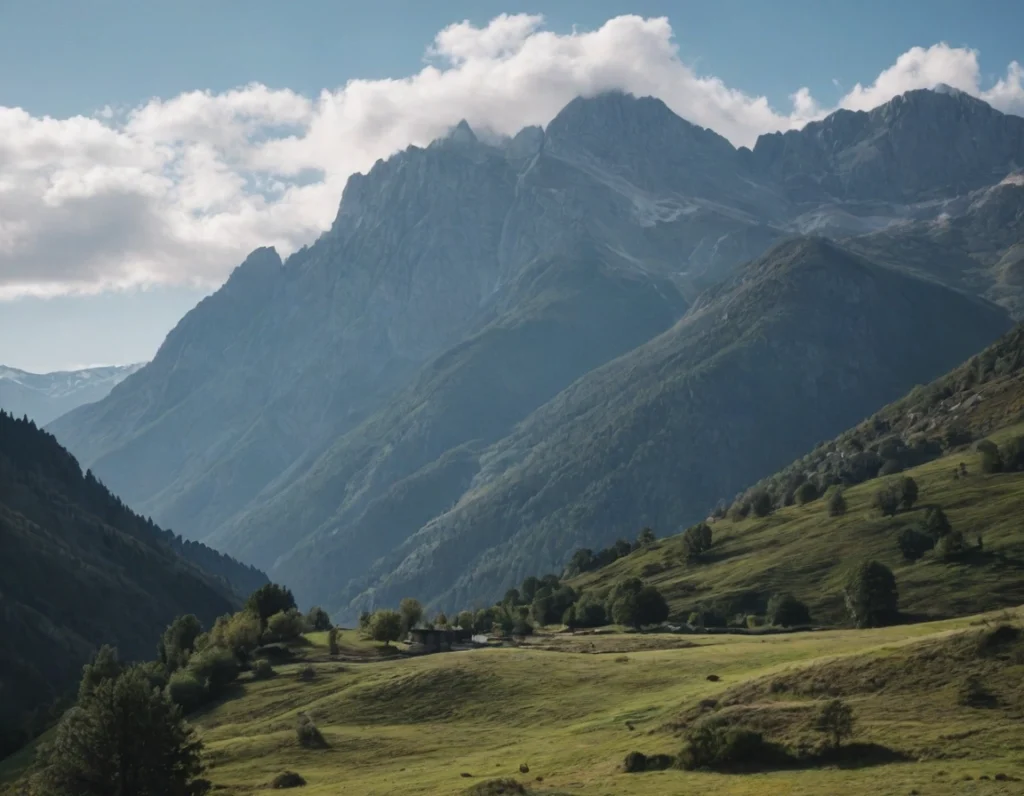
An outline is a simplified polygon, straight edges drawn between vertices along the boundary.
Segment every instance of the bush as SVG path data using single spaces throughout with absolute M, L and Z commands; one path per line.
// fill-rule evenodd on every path
M 828 505 L 828 514 L 833 517 L 844 515 L 847 509 L 847 503 L 842 489 L 838 487 L 833 490 L 829 496 Z
M 305 714 L 300 714 L 296 730 L 297 739 L 299 744 L 304 748 L 315 749 L 327 748 L 327 744 L 325 738 L 310 717 Z
M 298 638 L 307 630 L 305 619 L 296 609 L 292 608 L 275 614 L 268 618 L 266 625 L 265 641 L 272 642 L 290 641 Z
M 262 659 L 256 662 L 252 670 L 253 678 L 257 680 L 265 680 L 273 677 L 277 674 L 268 660 Z
M 999 448 L 999 455 L 1002 465 L 1002 471 L 1007 472 L 1015 472 L 1024 469 L 1024 435 L 1012 438 Z
M 745 519 L 750 514 L 752 507 L 750 501 L 738 500 L 732 504 L 728 511 L 729 518 L 735 522 Z
M 405 598 L 401 600 L 399 607 L 399 613 L 402 619 L 402 629 L 403 633 L 415 628 L 423 618 L 423 609 L 421 603 L 417 600 L 413 598 Z
M 998 447 L 990 440 L 985 439 L 977 443 L 976 448 L 981 455 L 981 469 L 983 473 L 990 474 L 1002 472 L 1003 468 L 1003 462 Z
M 195 674 L 196 678 L 206 684 L 210 697 L 217 697 L 227 685 L 237 679 L 240 669 L 237 659 L 231 651 L 220 647 L 210 647 L 191 657 L 187 670 Z
M 307 682 L 314 680 L 317 676 L 316 669 L 311 664 L 307 664 L 297 671 L 297 678 L 302 681 Z
M 854 716 L 851 707 L 841 699 L 834 699 L 823 705 L 818 714 L 815 724 L 816 729 L 828 737 L 833 749 L 838 749 L 842 741 L 853 734 L 854 726 Z
M 340 632 L 338 628 L 331 628 L 328 633 L 328 640 L 329 654 L 332 656 L 337 656 L 341 651 L 339 642 L 340 636 Z
M 259 646 L 262 633 L 262 625 L 258 616 L 253 612 L 246 610 L 233 615 L 219 618 L 215 624 L 209 635 L 208 646 L 217 646 L 229 649 L 241 660 L 246 659 L 250 653 Z
M 951 525 L 946 515 L 941 507 L 936 506 L 926 509 L 924 524 L 925 530 L 935 542 L 951 530 Z
M 803 505 L 815 501 L 821 496 L 816 485 L 810 481 L 806 481 L 797 488 L 795 494 L 795 498 L 798 504 Z
M 167 696 L 186 713 L 190 713 L 205 704 L 209 698 L 205 683 L 197 677 L 195 673 L 186 669 L 177 671 L 170 676 L 166 689 Z
M 904 559 L 908 561 L 917 561 L 936 545 L 933 536 L 913 528 L 905 528 L 897 538 L 897 544 Z
M 985 708 L 994 707 L 998 702 L 995 696 L 984 684 L 980 677 L 975 674 L 969 674 L 961 681 L 958 687 L 958 702 L 962 705 L 974 708 Z
M 774 508 L 771 496 L 767 491 L 761 491 L 754 495 L 751 501 L 751 509 L 757 517 L 764 517 L 770 514 Z
M 772 596 L 767 603 L 766 621 L 771 625 L 789 627 L 808 625 L 812 621 L 807 605 L 788 593 L 780 593 Z
M 274 778 L 271 784 L 271 789 L 284 789 L 305 786 L 307 781 L 299 774 L 291 771 L 285 771 Z
M 676 760 L 670 755 L 661 754 L 648 756 L 640 752 L 634 751 L 627 755 L 622 765 L 622 770 L 626 773 L 638 773 L 648 771 L 653 771 L 664 770 L 672 767 Z
M 760 733 L 742 728 L 731 728 L 707 722 L 703 722 L 690 731 L 687 739 L 688 743 L 680 757 L 681 766 L 687 770 L 706 769 L 725 770 L 742 766 L 751 766 L 769 761 L 773 756 L 773 750 L 764 741 L 763 737 Z
M 901 506 L 906 510 L 911 510 L 918 497 L 918 486 L 915 480 L 910 477 L 905 477 L 899 480 L 899 493 Z
M 968 551 L 968 546 L 964 537 L 960 531 L 950 531 L 941 538 L 935 546 L 938 557 L 945 561 L 950 561 L 960 557 Z
M 712 530 L 706 523 L 702 522 L 689 527 L 684 531 L 682 540 L 685 554 L 688 560 L 693 560 L 698 559 L 701 555 L 710 549 L 712 545 Z
M 887 566 L 875 561 L 869 561 L 856 568 L 849 574 L 844 592 L 844 596 L 849 614 L 858 627 L 866 627 L 883 626 L 891 623 L 898 617 L 898 593 L 895 578 Z
M 901 491 L 897 485 L 889 485 L 881 487 L 877 490 L 874 497 L 873 506 L 884 516 L 893 516 L 898 512 L 902 497 Z

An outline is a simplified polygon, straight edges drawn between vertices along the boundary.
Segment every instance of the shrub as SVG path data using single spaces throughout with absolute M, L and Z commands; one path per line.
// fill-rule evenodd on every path
M 750 514 L 752 507 L 750 501 L 738 500 L 728 509 L 728 517 L 734 521 L 739 521 L 746 518 Z
M 231 651 L 220 647 L 210 647 L 191 657 L 187 670 L 193 673 L 199 681 L 206 684 L 209 696 L 214 698 L 220 695 L 226 686 L 238 678 L 240 670 L 239 662 Z
M 810 624 L 811 619 L 808 607 L 802 602 L 789 593 L 780 593 L 774 595 L 769 599 L 767 607 L 766 620 L 770 625 L 790 627 Z
M 967 551 L 968 547 L 965 539 L 963 535 L 960 531 L 950 531 L 941 538 L 935 546 L 938 557 L 943 560 L 948 561 L 953 560 L 961 556 Z
M 958 687 L 958 702 L 962 705 L 975 708 L 986 708 L 995 706 L 997 702 L 995 695 L 986 687 L 980 677 L 975 674 L 968 674 L 960 683 Z
M 816 500 L 821 496 L 816 485 L 810 481 L 805 481 L 796 489 L 795 496 L 796 501 L 801 505 L 807 504 Z
M 768 761 L 772 755 L 772 750 L 764 741 L 763 737 L 760 733 L 743 728 L 733 728 L 706 722 L 699 723 L 688 735 L 686 747 L 680 757 L 680 762 L 683 768 L 690 770 L 707 768 L 711 769 L 724 770 L 740 766 L 749 766 Z
M 296 609 L 292 608 L 275 614 L 268 618 L 266 625 L 266 632 L 263 640 L 272 642 L 279 641 L 289 641 L 299 638 L 306 629 L 305 619 Z
M 815 727 L 818 731 L 826 735 L 829 739 L 833 749 L 838 749 L 844 739 L 850 737 L 853 733 L 855 720 L 851 706 L 839 699 L 834 699 L 822 706 L 816 718 Z
M 639 533 L 636 541 L 634 545 L 635 549 L 642 549 L 647 548 L 655 544 L 656 538 L 654 531 L 648 527 L 644 527 Z
M 946 515 L 941 507 L 934 506 L 927 509 L 925 515 L 924 526 L 926 531 L 931 538 L 936 541 L 946 534 L 951 530 L 951 525 Z
M 372 639 L 383 643 L 388 647 L 392 641 L 398 641 L 402 634 L 402 616 L 396 611 L 383 609 L 376 611 L 372 616 L 369 625 L 369 632 Z
M 899 473 L 903 471 L 903 465 L 898 460 L 892 459 L 886 459 L 877 473 L 879 477 L 883 477 Z
M 1003 462 L 998 447 L 990 440 L 985 439 L 978 442 L 976 448 L 981 455 L 981 461 L 980 465 L 983 473 L 990 474 L 1002 472 L 1003 468 Z
M 899 480 L 899 487 L 900 505 L 906 510 L 911 510 L 918 497 L 918 486 L 915 480 L 908 476 Z
M 254 680 L 265 680 L 273 677 L 277 674 L 268 660 L 262 659 L 256 662 L 252 671 Z
M 372 614 L 367 611 L 360 612 L 359 621 L 359 629 L 367 633 L 369 630 L 370 624 L 372 620 Z
M 749 614 L 745 618 L 745 623 L 746 627 L 750 629 L 754 629 L 763 625 L 764 624 L 760 616 Z
M 305 748 L 318 749 L 326 748 L 327 744 L 325 738 L 310 717 L 306 714 L 300 714 L 296 730 L 297 738 L 299 745 Z
M 316 669 L 311 664 L 307 664 L 297 671 L 297 678 L 302 681 L 307 682 L 314 680 L 317 676 Z
M 263 628 L 259 617 L 253 612 L 246 610 L 233 615 L 219 618 L 210 633 L 207 646 L 216 646 L 230 649 L 240 660 L 244 660 L 254 650 L 259 646 Z
M 770 514 L 773 509 L 773 503 L 770 494 L 766 491 L 760 491 L 754 495 L 751 501 L 751 509 L 757 517 L 764 517 Z
M 285 771 L 275 777 L 271 783 L 271 789 L 284 789 L 305 786 L 307 781 L 299 774 L 291 771 Z
M 340 632 L 338 628 L 332 627 L 328 633 L 328 640 L 329 654 L 332 656 L 337 656 L 341 651 L 339 639 L 340 639 Z
M 935 546 L 935 541 L 932 536 L 913 528 L 904 528 L 897 539 L 897 544 L 904 559 L 908 561 L 917 561 Z
M 208 699 L 208 694 L 205 683 L 193 672 L 186 669 L 177 671 L 170 676 L 166 689 L 169 698 L 186 713 L 190 713 L 205 704 Z
M 512 635 L 518 637 L 533 636 L 534 628 L 525 618 L 519 618 L 513 621 L 511 631 Z
M 898 512 L 902 497 L 899 487 L 895 485 L 889 485 L 881 487 L 877 490 L 874 497 L 873 506 L 884 516 L 893 516 Z
M 875 561 L 869 561 L 854 569 L 848 576 L 844 594 L 848 611 L 855 624 L 859 627 L 883 626 L 895 620 L 898 614 L 898 593 L 895 578 L 887 566 Z
M 999 449 L 999 454 L 1004 472 L 1015 472 L 1024 469 L 1024 436 L 1016 436 L 1005 443 Z
M 648 756 L 640 752 L 634 751 L 627 755 L 622 765 L 622 770 L 627 773 L 638 773 L 648 771 L 656 771 L 671 768 L 675 761 L 672 756 L 663 754 L 653 755 Z
M 838 487 L 833 490 L 829 496 L 828 505 L 828 514 L 833 517 L 844 515 L 847 509 L 847 503 L 842 489 Z
M 704 521 L 695 525 L 689 527 L 684 531 L 682 541 L 685 554 L 688 560 L 694 560 L 700 557 L 704 553 L 712 547 L 712 530 Z

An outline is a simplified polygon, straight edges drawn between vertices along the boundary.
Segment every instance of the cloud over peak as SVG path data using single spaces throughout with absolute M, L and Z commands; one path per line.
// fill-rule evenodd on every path
M 510 135 L 529 125 L 546 125 L 571 98 L 615 90 L 659 97 L 680 116 L 722 134 L 737 145 L 751 145 L 760 133 L 798 128 L 836 108 L 822 106 L 806 88 L 795 88 L 789 109 L 772 108 L 765 97 L 752 96 L 712 76 L 701 75 L 681 60 L 668 19 L 618 16 L 595 30 L 561 34 L 546 30 L 541 15 L 500 15 L 481 28 L 462 21 L 440 31 L 426 51 L 426 65 L 417 73 L 402 79 L 354 80 L 314 97 L 254 84 L 218 94 L 196 91 L 125 110 L 106 108 L 91 117 L 55 119 L 0 106 L 0 298 L 98 291 L 161 284 L 216 284 L 254 247 L 272 244 L 285 254 L 312 240 L 331 224 L 347 176 L 411 144 L 424 146 L 464 119 L 476 130 Z M 907 90 L 945 84 L 979 97 L 1004 111 L 1024 114 L 1024 69 L 1014 61 L 996 83 L 983 87 L 977 51 L 941 44 L 910 49 L 868 84 L 856 84 L 836 106 L 858 110 L 874 107 Z

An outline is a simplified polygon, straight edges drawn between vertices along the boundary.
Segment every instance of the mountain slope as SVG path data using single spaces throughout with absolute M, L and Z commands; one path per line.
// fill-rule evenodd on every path
M 821 239 L 797 239 L 779 245 L 736 278 L 707 294 L 672 330 L 579 380 L 481 455 L 481 473 L 453 509 L 430 522 L 374 568 L 375 583 L 354 605 L 355 609 L 413 592 L 447 607 L 495 598 L 533 571 L 558 569 L 574 547 L 602 545 L 645 525 L 667 529 L 697 520 L 716 500 L 729 495 L 912 387 L 945 371 L 1006 330 L 1010 321 L 994 306 L 867 261 Z
M 506 435 L 513 425 L 585 373 L 644 342 L 669 327 L 682 314 L 686 304 L 670 281 L 632 271 L 614 253 L 582 244 L 563 254 L 532 265 L 483 316 L 480 331 L 428 363 L 415 379 L 363 425 L 338 440 L 305 476 L 264 504 L 258 504 L 237 523 L 209 540 L 273 568 L 274 576 L 298 583 L 310 557 L 317 559 L 316 568 L 328 567 L 334 584 L 362 575 L 368 565 L 460 497 L 477 468 L 472 453 Z M 283 522 L 317 531 L 299 550 L 296 537 L 282 538 L 278 532 Z M 319 539 L 330 536 L 329 558 Z M 425 480 L 432 484 L 427 494 L 418 485 Z
M 142 364 L 102 367 L 38 374 L 31 373 L 8 367 L 0 366 L 0 408 L 17 417 L 28 416 L 40 425 L 44 425 L 79 406 L 101 400 L 119 383 L 141 368 Z
M 26 712 L 50 705 L 77 682 L 82 664 L 100 643 L 116 644 L 126 659 L 150 658 L 157 635 L 177 614 L 195 613 L 207 623 L 238 606 L 242 600 L 226 581 L 203 570 L 175 550 L 175 539 L 125 507 L 90 474 L 83 475 L 75 460 L 48 434 L 33 425 L 0 412 L 0 592 L 3 608 L 0 621 L 0 740 L 3 745 L 17 741 Z M 183 552 L 192 559 L 217 561 L 222 571 L 230 571 L 229 563 L 258 582 L 262 577 L 207 549 Z

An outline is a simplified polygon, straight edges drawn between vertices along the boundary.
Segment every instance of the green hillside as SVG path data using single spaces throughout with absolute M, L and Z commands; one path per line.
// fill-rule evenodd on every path
M 258 581 L 262 575 L 202 546 L 184 547 L 180 540 L 132 512 L 89 473 L 83 474 L 75 460 L 53 438 L 30 422 L 0 414 L 0 640 L 0 754 L 11 749 L 47 721 L 47 714 L 77 683 L 82 666 L 97 646 L 106 643 L 117 645 L 126 659 L 151 658 L 159 632 L 178 614 L 195 613 L 208 622 L 234 608 L 241 600 L 221 573 L 236 574 Z M 191 553 L 220 567 L 217 576 L 202 569 L 186 557 Z
M 824 793 L 1010 794 L 1019 792 L 1024 766 L 1019 745 L 1019 724 L 1024 706 L 1024 657 L 1018 613 L 881 629 L 766 636 L 697 636 L 680 648 L 678 636 L 619 634 L 540 637 L 522 646 L 355 664 L 333 662 L 322 647 L 305 647 L 306 661 L 279 667 L 277 677 L 266 681 L 242 680 L 236 696 L 192 718 L 206 744 L 207 776 L 223 796 L 263 792 L 282 771 L 295 771 L 306 781 L 302 794 L 403 794 L 520 793 L 607 796 L 614 794 L 721 794 L 725 796 L 819 796 Z M 704 724 L 751 728 L 792 753 L 804 749 L 802 760 L 723 772 L 666 770 L 627 774 L 621 767 L 628 753 L 679 755 L 695 725 Z M 854 733 L 843 752 L 826 764 L 815 761 L 824 736 L 815 730 L 815 716 L 827 699 L 842 698 L 854 711 Z M 301 748 L 295 730 L 302 714 L 314 721 L 326 740 L 324 748 Z M 0 776 L 16 777 L 27 760 L 24 756 L 0 768 Z M 512 791 L 487 789 L 494 778 L 518 783 Z M 311 663 L 316 675 L 310 680 L 296 676 Z M 544 649 L 560 639 L 561 652 Z

